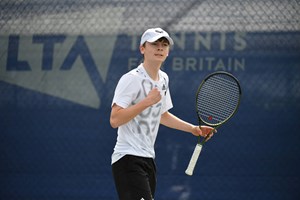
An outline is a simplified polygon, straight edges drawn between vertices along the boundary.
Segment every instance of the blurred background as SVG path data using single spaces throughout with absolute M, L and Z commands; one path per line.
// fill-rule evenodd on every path
M 298 200 L 300 196 L 300 136 L 300 0 L 149 0 L 0 0 L 0 196 L 0 200 L 109 200 L 117 198 L 112 178 L 110 162 L 117 134 L 109 125 L 110 105 L 119 77 L 139 64 L 142 58 L 139 52 L 139 40 L 146 28 L 161 27 L 170 33 L 175 42 L 163 69 L 170 77 L 170 89 L 174 106 L 172 113 L 192 123 L 198 123 L 195 111 L 195 94 L 198 86 L 205 76 L 215 71 L 227 71 L 235 75 L 240 81 L 243 94 L 239 111 L 205 146 L 199 159 L 193 177 L 187 177 L 184 172 L 198 139 L 191 135 L 161 126 L 156 144 L 156 158 L 158 173 L 156 199 L 169 200 Z

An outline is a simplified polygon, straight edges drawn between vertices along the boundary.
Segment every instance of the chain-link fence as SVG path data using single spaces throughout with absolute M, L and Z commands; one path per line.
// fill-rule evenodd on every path
M 55 0 L 51 1 L 47 0 L 2 0 L 0 3 L 1 8 L 0 21 L 0 34 L 7 34 L 86 34 L 90 35 L 131 34 L 141 34 L 147 27 L 161 27 L 171 32 L 212 31 L 299 31 L 300 27 L 300 6 L 298 0 L 245 0 L 195 0 L 97 0 Z

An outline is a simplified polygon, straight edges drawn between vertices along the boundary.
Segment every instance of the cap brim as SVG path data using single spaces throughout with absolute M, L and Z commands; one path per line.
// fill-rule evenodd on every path
M 152 38 L 146 41 L 151 43 L 156 41 L 161 38 L 165 38 L 169 41 L 170 45 L 173 45 L 174 43 L 171 37 L 167 36 L 158 35 L 158 36 Z

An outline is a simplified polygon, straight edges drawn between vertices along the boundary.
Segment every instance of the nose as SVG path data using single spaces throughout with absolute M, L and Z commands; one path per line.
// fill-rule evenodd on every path
M 158 50 L 163 50 L 163 44 L 159 43 L 158 44 L 157 46 Z

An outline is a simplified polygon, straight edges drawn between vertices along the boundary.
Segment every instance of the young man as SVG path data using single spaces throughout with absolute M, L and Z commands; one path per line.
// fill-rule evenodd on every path
M 112 157 L 112 168 L 115 184 L 120 200 L 151 200 L 154 198 L 156 183 L 156 169 L 154 160 L 155 156 L 154 146 L 160 123 L 168 127 L 191 133 L 196 136 L 206 136 L 214 129 L 206 126 L 199 127 L 184 121 L 167 111 L 173 107 L 169 89 L 169 80 L 167 74 L 159 69 L 169 54 L 170 45 L 173 45 L 173 41 L 169 34 L 160 28 L 152 28 L 145 31 L 141 38 L 140 45 L 140 51 L 144 56 L 144 61 L 136 68 L 122 76 L 116 88 L 112 103 L 112 107 L 110 119 L 111 126 L 118 129 L 118 135 L 117 140 Z

